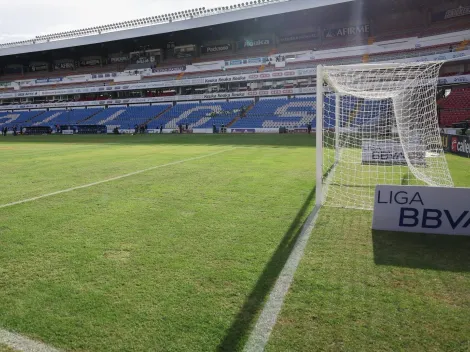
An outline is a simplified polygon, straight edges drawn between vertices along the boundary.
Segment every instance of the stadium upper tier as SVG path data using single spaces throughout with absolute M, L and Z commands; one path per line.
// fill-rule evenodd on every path
M 37 37 L 30 43 L 15 43 L 21 52 L 12 52 L 12 45 L 6 44 L 0 50 L 0 73 L 4 76 L 0 91 L 17 91 L 110 84 L 136 84 L 140 82 L 179 80 L 192 78 L 261 71 L 271 71 L 284 68 L 293 69 L 321 63 L 339 64 L 381 61 L 443 53 L 452 45 L 455 51 L 467 48 L 470 29 L 468 18 L 470 0 L 448 1 L 428 0 L 425 5 L 418 5 L 412 0 L 394 2 L 379 0 L 332 0 L 319 3 L 302 0 L 289 1 L 257 0 L 240 6 L 184 11 L 168 16 L 155 16 L 139 20 Z M 220 23 L 214 26 L 203 22 L 209 18 L 220 18 Z M 173 26 L 187 18 L 185 30 L 178 30 Z M 132 32 L 135 26 L 148 27 L 148 32 Z M 72 44 L 68 38 L 82 37 L 81 45 Z M 98 42 L 94 45 L 83 45 L 91 37 Z M 115 41 L 108 38 L 108 32 L 116 32 Z M 247 14 L 247 19 L 237 20 L 236 15 Z M 357 18 L 352 21 L 350 13 L 355 13 Z M 276 60 L 279 54 L 284 59 Z M 167 31 L 160 30 L 168 25 Z M 159 30 L 150 31 L 154 27 Z
M 243 74 L 270 72 L 314 67 L 318 64 L 336 65 L 369 62 L 394 61 L 406 59 L 418 59 L 431 55 L 445 54 L 454 51 L 454 56 L 462 56 L 469 46 L 467 41 L 461 39 L 470 34 L 469 31 L 443 37 L 437 36 L 431 37 L 419 48 L 409 48 L 414 42 L 414 38 L 409 38 L 404 42 L 385 49 L 380 42 L 364 46 L 351 47 L 335 50 L 313 51 L 309 50 L 292 53 L 281 53 L 263 57 L 243 59 L 234 58 L 226 61 L 202 62 L 183 66 L 159 67 L 155 69 L 146 69 L 130 71 L 88 74 L 62 77 L 21 80 L 3 84 L 0 88 L 0 98 L 26 97 L 59 95 L 81 93 L 63 90 L 65 89 L 76 88 L 96 87 L 95 92 L 101 92 L 116 91 L 108 86 L 120 85 L 122 91 L 146 88 L 138 85 L 141 83 L 174 81 L 172 84 L 161 85 L 159 88 L 181 86 L 187 84 L 187 79 L 191 79 Z M 208 83 L 227 83 L 222 80 Z M 20 93 L 26 90 L 30 93 Z M 374 54 L 374 50 L 381 51 Z M 202 85 L 207 82 L 201 80 Z M 371 53 L 364 55 L 366 51 Z

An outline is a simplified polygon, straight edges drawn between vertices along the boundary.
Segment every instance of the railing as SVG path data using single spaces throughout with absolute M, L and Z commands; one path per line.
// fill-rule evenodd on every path
M 162 24 L 202 17 L 206 17 L 253 7 L 264 6 L 273 3 L 286 2 L 291 0 L 256 0 L 240 4 L 207 9 L 205 7 L 177 12 L 168 14 L 153 16 L 129 21 L 125 21 L 108 25 L 92 27 L 76 30 L 45 35 L 37 36 L 33 39 L 15 42 L 0 44 L 0 49 L 4 48 L 8 48 L 41 43 L 47 43 L 47 42 L 102 34 Z

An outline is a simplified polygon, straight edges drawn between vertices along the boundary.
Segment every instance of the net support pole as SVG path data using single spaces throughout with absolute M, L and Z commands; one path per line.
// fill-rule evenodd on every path
M 339 131 L 340 125 L 340 117 L 341 115 L 340 112 L 341 96 L 338 92 L 335 95 L 335 163 L 338 163 L 340 157 L 339 152 L 340 154 L 340 129 Z
M 316 206 L 321 206 L 323 202 L 323 187 L 322 183 L 323 181 L 322 177 L 323 171 L 323 105 L 324 100 L 323 93 L 323 69 L 322 65 L 317 65 L 317 76 L 316 99 Z

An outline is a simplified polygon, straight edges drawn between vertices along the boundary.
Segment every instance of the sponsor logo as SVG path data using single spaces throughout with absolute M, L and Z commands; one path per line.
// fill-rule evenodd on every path
M 452 136 L 451 138 L 450 151 L 453 153 L 463 156 L 470 157 L 470 140 L 468 137 L 462 136 Z
M 230 96 L 235 97 L 244 97 L 245 95 L 245 93 L 241 92 L 235 92 L 230 94 L 232 95 Z
M 306 40 L 317 39 L 318 37 L 318 33 L 316 32 L 311 32 L 309 33 L 304 33 L 295 35 L 280 37 L 279 39 L 281 43 L 298 41 L 302 41 Z
M 243 47 L 252 47 L 266 45 L 270 45 L 270 39 L 261 39 L 257 40 L 245 39 L 245 40 L 243 43 Z
M 90 60 L 81 60 L 80 62 L 80 66 L 94 66 L 99 65 L 101 64 L 101 60 L 97 59 L 92 59 Z
M 325 38 L 331 38 L 338 37 L 349 36 L 368 35 L 370 31 L 370 25 L 368 24 L 364 24 L 362 25 L 354 26 L 339 28 L 328 29 L 324 29 L 324 33 L 323 33 Z
M 273 72 L 272 75 L 274 77 L 281 77 L 284 75 L 280 72 Z
M 373 228 L 379 230 L 426 233 L 457 235 L 470 235 L 470 210 L 468 206 L 469 189 L 459 188 L 408 186 L 390 186 L 378 185 L 375 194 Z
M 129 57 L 127 56 L 122 56 L 118 57 L 111 57 L 110 60 L 111 63 L 120 63 L 129 61 Z
M 261 73 L 260 78 L 270 78 L 271 76 L 272 75 L 268 74 L 264 73 L 266 74 L 262 74 Z
M 365 163 L 396 164 L 406 164 L 407 162 L 403 149 L 400 143 L 392 142 L 364 141 L 362 148 L 362 162 Z M 424 146 L 420 144 L 417 144 L 412 147 L 413 152 L 408 152 L 407 156 L 410 162 L 415 165 L 425 165 L 425 150 Z
M 202 46 L 201 49 L 201 53 L 214 53 L 228 51 L 232 49 L 232 48 L 231 44 L 220 44 L 222 45 L 206 46 Z
M 175 67 L 161 68 L 156 68 L 151 71 L 154 73 L 173 72 L 178 71 L 184 71 L 186 70 L 186 66 L 179 66 Z
M 461 7 L 445 11 L 444 19 L 449 19 L 451 18 L 463 16 L 470 15 L 470 6 L 466 6 L 468 7 Z
M 147 57 L 140 57 L 137 59 L 136 59 L 135 63 L 138 64 L 151 63 L 155 62 L 155 56 L 149 56 Z
M 74 63 L 70 62 L 65 62 L 61 63 L 57 63 L 54 65 L 54 69 L 56 70 L 65 69 L 74 69 L 75 67 Z
M 284 76 L 295 76 L 295 72 L 293 71 L 286 71 L 288 72 L 284 72 Z
M 49 65 L 45 64 L 40 65 L 42 64 L 38 65 L 30 65 L 31 72 L 32 71 L 34 72 L 39 71 L 46 71 L 48 70 L 48 66 Z
M 260 76 L 256 74 L 251 74 L 253 75 L 249 75 L 248 78 L 251 79 L 256 79 Z
M 247 129 L 239 128 L 233 128 L 235 129 L 231 129 L 231 133 L 255 133 L 256 131 L 255 129 L 245 128 Z

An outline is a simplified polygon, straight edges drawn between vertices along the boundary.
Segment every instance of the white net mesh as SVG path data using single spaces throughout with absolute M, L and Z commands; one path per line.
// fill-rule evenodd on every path
M 323 140 L 322 200 L 325 205 L 363 209 L 372 209 L 376 184 L 409 184 L 440 186 L 453 186 L 440 138 L 437 114 L 436 98 L 438 74 L 442 62 L 364 65 L 322 67 L 317 78 L 323 80 L 323 86 L 318 94 L 323 96 L 323 115 L 320 110 L 317 118 L 323 118 L 322 136 Z

